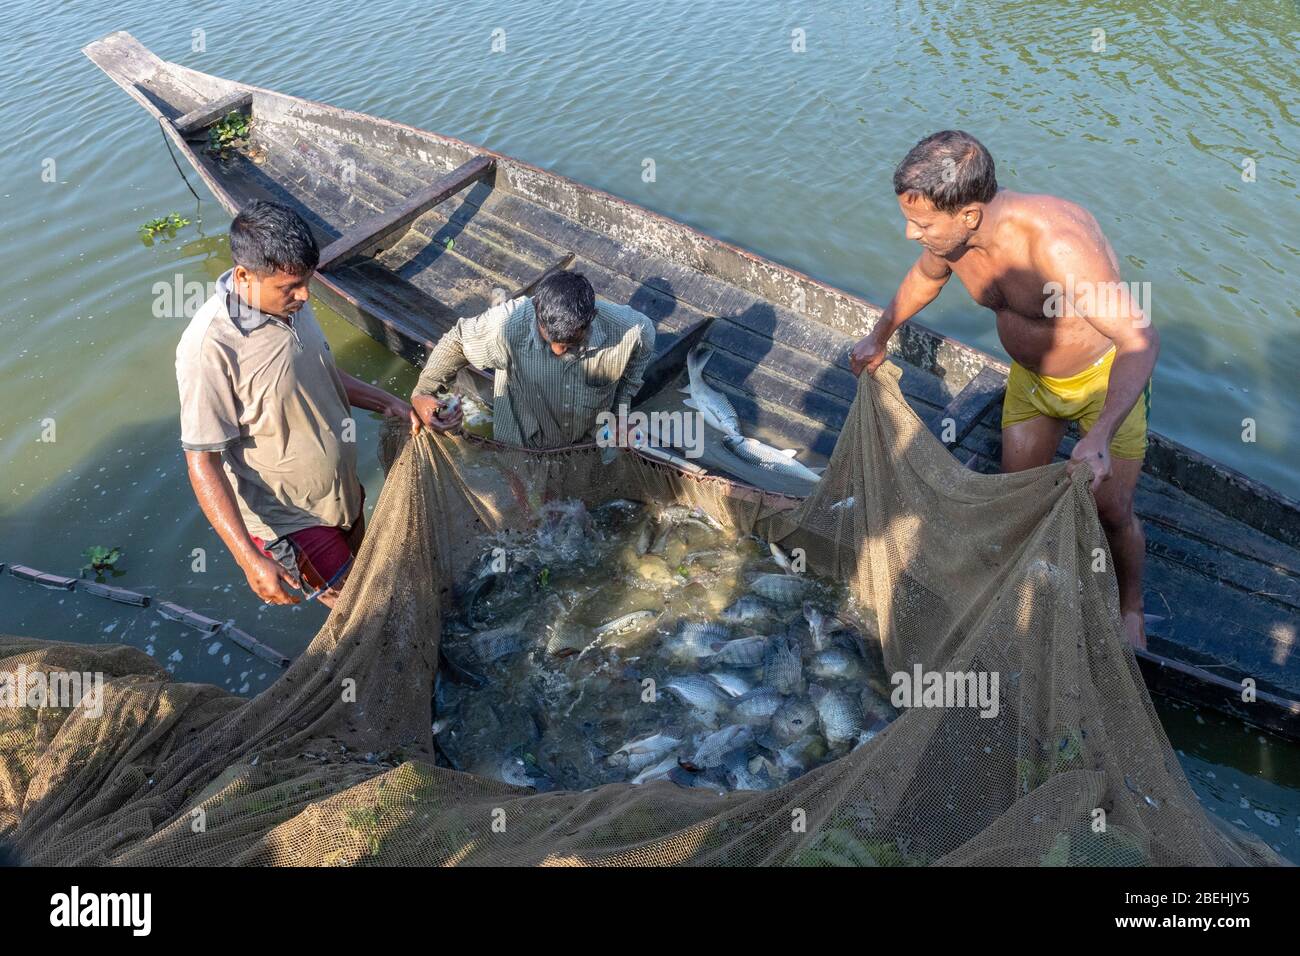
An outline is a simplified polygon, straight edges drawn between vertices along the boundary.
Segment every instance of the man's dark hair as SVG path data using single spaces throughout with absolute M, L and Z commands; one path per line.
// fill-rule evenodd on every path
M 893 185 L 897 195 L 922 195 L 941 211 L 952 213 L 971 203 L 988 203 L 997 192 L 994 160 L 989 152 L 976 138 L 965 132 L 957 130 L 945 130 L 924 138 L 911 149 L 893 173 Z
M 574 344 L 581 341 L 596 314 L 595 295 L 590 282 L 580 273 L 561 271 L 548 277 L 538 284 L 531 297 L 539 324 L 550 341 L 559 344 Z
M 319 248 L 308 226 L 299 215 L 287 206 L 267 201 L 254 201 L 240 211 L 231 225 L 230 234 L 231 255 L 235 264 L 260 275 L 281 271 L 297 276 L 309 275 L 319 263 Z

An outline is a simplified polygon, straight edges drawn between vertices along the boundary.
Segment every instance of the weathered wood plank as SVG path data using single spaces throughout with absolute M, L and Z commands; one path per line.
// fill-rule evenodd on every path
M 569 252 L 550 265 L 534 278 L 516 289 L 509 295 L 507 301 L 530 295 L 544 280 L 557 273 L 566 269 L 572 264 L 576 257 L 574 253 Z
M 1144 679 L 1151 692 L 1230 714 L 1248 723 L 1271 731 L 1292 740 L 1300 738 L 1300 702 L 1259 690 L 1253 703 L 1242 702 L 1242 685 L 1204 669 L 1140 649 L 1136 654 Z
M 182 136 L 189 137 L 204 131 L 211 125 L 232 112 L 250 110 L 253 102 L 253 96 L 250 91 L 240 90 L 201 106 L 178 118 L 174 122 L 175 129 Z
M 656 355 L 644 374 L 642 387 L 635 399 L 643 401 L 657 393 L 679 376 L 685 365 L 686 357 L 690 350 L 701 341 L 714 319 L 704 319 L 691 326 L 678 330 L 657 332 L 655 346 Z
M 404 229 L 427 209 L 439 203 L 495 170 L 496 162 L 493 157 L 477 156 L 440 178 L 396 208 L 360 222 L 323 251 L 318 269 L 324 270 L 331 268 L 346 258 L 362 253 L 378 244 L 398 230 Z
M 950 450 L 960 445 L 971 432 L 982 417 L 1005 393 L 1005 376 L 995 369 L 986 367 L 961 390 L 958 394 L 943 410 L 938 417 L 934 431 Z

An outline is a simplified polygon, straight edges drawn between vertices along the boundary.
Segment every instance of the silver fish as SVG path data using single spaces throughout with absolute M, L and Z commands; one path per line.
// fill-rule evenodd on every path
M 659 527 L 655 536 L 646 553 L 657 555 L 662 555 L 666 548 L 667 543 L 670 537 L 677 527 L 670 522 L 663 522 Z
M 820 737 L 815 734 L 806 734 L 776 751 L 778 766 L 794 776 L 803 773 L 826 755 L 826 748 Z
M 828 742 L 833 746 L 853 741 L 865 728 L 865 722 L 858 700 L 853 696 L 841 690 L 814 684 L 809 687 L 809 694 L 816 709 L 822 732 Z
M 699 675 L 682 675 L 674 678 L 663 685 L 664 689 L 672 694 L 689 706 L 699 710 L 711 713 L 717 713 L 729 708 L 731 698 L 711 680 Z
M 768 640 L 763 637 L 749 637 L 728 641 L 720 645 L 714 654 L 707 659 L 710 664 L 725 664 L 743 667 L 756 667 L 764 663 Z
M 541 791 L 554 789 L 554 784 L 538 766 L 516 754 L 511 754 L 485 768 L 480 768 L 479 772 L 513 786 L 532 788 Z
M 749 625 L 761 623 L 772 618 L 774 614 L 773 608 L 759 598 L 753 595 L 745 595 L 721 612 L 720 618 L 728 622 Z
M 826 616 L 810 602 L 804 602 L 802 610 L 809 627 L 815 649 L 819 651 L 824 650 L 827 645 L 827 638 L 835 629 L 834 619 Z
M 688 760 L 681 760 L 681 765 L 693 771 L 705 770 L 720 766 L 726 754 L 738 748 L 747 748 L 753 741 L 753 729 L 743 725 L 730 725 L 707 735 L 700 742 L 694 755 Z
M 662 762 L 667 755 L 675 753 L 683 740 L 661 733 L 658 733 L 627 742 L 606 760 L 612 766 L 625 766 L 630 773 L 637 774 L 646 768 L 658 762 Z
M 482 626 L 483 620 L 476 610 L 478 604 L 495 590 L 496 586 L 505 578 L 502 574 L 486 571 L 478 575 L 466 587 L 460 599 L 460 604 L 464 611 L 466 621 L 472 626 Z
M 855 496 L 850 496 L 833 503 L 830 507 L 830 511 L 843 511 L 852 510 L 855 506 Z
M 763 682 L 778 692 L 784 694 L 800 693 L 803 685 L 801 651 L 797 642 L 786 636 L 779 636 L 770 639 L 767 644 L 763 665 Z
M 614 753 L 639 754 L 662 754 L 679 746 L 682 740 L 660 732 L 625 742 Z
M 856 655 L 841 647 L 830 647 L 815 654 L 809 661 L 809 672 L 815 677 L 823 679 L 855 680 L 861 673 L 861 663 Z
M 776 543 L 769 543 L 769 550 L 774 560 L 781 569 L 790 574 L 797 573 L 789 556 Z
M 770 788 L 773 782 L 768 771 L 764 765 L 767 761 L 761 761 L 759 772 L 754 772 L 751 768 L 751 757 L 746 749 L 735 749 L 724 756 L 722 763 L 728 784 L 735 790 L 765 790 Z
M 773 715 L 770 730 L 771 737 L 779 745 L 788 744 L 816 730 L 818 717 L 816 709 L 808 699 L 803 697 L 790 697 L 783 702 Z
M 737 457 L 754 465 L 782 476 L 797 478 L 810 482 L 819 482 L 822 476 L 796 460 L 796 451 L 792 449 L 778 450 L 754 438 L 746 438 L 736 435 L 725 435 L 722 440 L 723 445 Z
M 714 351 L 697 345 L 686 357 L 689 386 L 680 390 L 690 396 L 682 403 L 687 407 L 700 412 L 708 424 L 728 437 L 740 438 L 738 415 L 728 399 L 720 392 L 708 385 L 703 378 L 703 369 Z
M 736 719 L 747 723 L 760 724 L 770 720 L 782 703 L 782 696 L 772 688 L 761 685 L 738 699 L 733 710 Z
M 765 574 L 759 576 L 750 583 L 751 590 L 762 597 L 776 604 L 789 606 L 799 604 L 807 587 L 807 580 L 797 575 L 781 574 Z
M 639 785 L 653 780 L 667 777 L 670 772 L 678 768 L 678 759 L 675 754 L 671 754 L 658 763 L 641 771 L 629 782 Z
M 680 623 L 676 631 L 664 643 L 664 648 L 674 657 L 693 659 L 708 657 L 714 654 L 732 635 L 724 626 L 713 622 L 703 622 L 685 621 Z
M 655 524 L 652 518 L 647 517 L 640 526 L 637 537 L 634 544 L 635 553 L 639 556 L 643 556 L 647 554 L 652 543 L 655 530 Z
M 470 643 L 480 661 L 485 664 L 490 664 L 519 650 L 523 642 L 523 637 L 518 625 L 513 623 L 501 627 L 476 633 L 470 639 Z
M 707 676 L 731 697 L 740 698 L 751 690 L 751 684 L 746 678 L 739 674 L 727 671 L 714 671 Z
M 593 632 L 596 637 L 601 638 L 637 631 L 644 632 L 659 619 L 660 613 L 649 610 L 642 610 L 626 614 L 598 626 Z

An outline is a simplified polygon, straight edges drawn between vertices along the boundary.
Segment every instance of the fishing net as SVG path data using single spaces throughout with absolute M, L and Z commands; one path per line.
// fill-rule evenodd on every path
M 1120 631 L 1114 575 L 1086 484 L 1055 465 L 1004 477 L 967 471 L 934 439 L 906 403 L 889 364 L 860 391 L 823 480 L 806 502 L 767 495 L 716 478 L 688 476 L 632 453 L 606 464 L 593 446 L 539 454 L 456 437 L 386 435 L 392 465 L 347 589 L 312 644 L 275 684 L 251 701 L 210 686 L 178 683 L 139 650 L 0 638 L 0 675 L 36 670 L 104 673 L 103 716 L 45 706 L 0 709 L 0 834 L 35 864 L 391 864 L 1206 865 L 1276 862 L 1267 847 L 1206 817 L 1186 781 Z M 538 502 L 555 497 L 679 502 L 703 508 L 731 528 L 804 549 L 812 570 L 844 580 L 863 606 L 874 609 L 887 671 L 998 674 L 1000 706 L 995 717 L 971 706 L 913 706 L 863 746 L 772 791 L 719 794 L 667 781 L 541 793 L 436 766 L 430 724 L 440 628 L 455 572 L 479 555 L 485 533 L 527 527 Z

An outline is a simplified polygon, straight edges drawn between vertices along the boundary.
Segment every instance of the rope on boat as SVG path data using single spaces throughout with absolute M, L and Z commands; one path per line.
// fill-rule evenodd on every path
M 0 562 L 0 574 L 7 568 L 11 576 L 49 590 L 82 592 L 117 603 L 139 607 L 148 607 L 152 604 L 161 616 L 212 636 L 219 634 L 252 655 L 281 668 L 287 667 L 291 660 L 288 656 L 234 626 L 233 620 L 221 622 L 169 601 L 159 601 L 155 604 L 150 596 L 139 592 L 82 579 L 52 574 L 27 566 Z
M 167 147 L 170 158 L 171 157 L 176 168 L 187 188 L 198 202 L 202 201 L 197 193 L 190 184 L 186 175 L 179 163 L 175 155 L 164 125 L 165 120 L 159 116 L 160 132 Z

